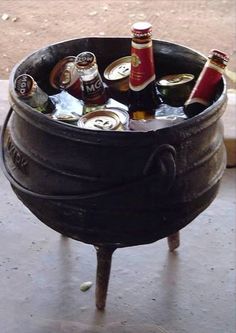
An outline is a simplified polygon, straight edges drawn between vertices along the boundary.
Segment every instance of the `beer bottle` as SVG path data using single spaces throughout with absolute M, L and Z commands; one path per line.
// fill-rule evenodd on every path
M 55 109 L 54 105 L 47 94 L 40 88 L 36 82 L 30 75 L 26 74 L 22 74 L 17 77 L 15 81 L 15 91 L 19 98 L 36 110 L 42 113 L 50 113 Z
M 147 22 L 136 22 L 131 29 L 132 33 L 131 50 L 131 70 L 129 80 L 129 108 L 130 118 L 136 120 L 154 118 L 155 116 L 155 111 L 159 104 L 163 103 L 161 96 L 158 92 L 155 81 L 156 77 L 152 42 L 152 25 Z
M 212 103 L 215 95 L 218 84 L 224 72 L 224 70 L 227 64 L 229 59 L 227 55 L 219 50 L 214 49 L 210 51 L 208 58 L 191 92 L 189 97 L 184 105 L 184 112 L 188 117 L 192 117 L 200 113 Z
M 85 105 L 88 106 L 104 105 L 108 98 L 105 87 L 98 70 L 98 66 L 96 60 L 96 56 L 92 52 L 86 51 L 79 54 L 78 55 L 75 60 L 75 66 L 78 73 L 81 84 L 82 95 L 82 99 Z

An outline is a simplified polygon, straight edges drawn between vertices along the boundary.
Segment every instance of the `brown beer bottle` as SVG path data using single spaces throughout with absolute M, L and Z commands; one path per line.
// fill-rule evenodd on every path
M 227 64 L 229 59 L 227 55 L 219 50 L 214 49 L 210 51 L 208 58 L 191 92 L 189 97 L 184 105 L 184 113 L 190 118 L 198 114 L 208 107 L 213 101 L 216 91 L 219 82 L 224 72 L 224 70 Z
M 78 89 L 78 96 L 76 96 L 74 88 L 73 95 L 82 99 L 83 107 L 83 114 L 103 108 L 117 107 L 120 108 L 127 109 L 127 105 L 125 105 L 112 98 L 107 86 L 102 80 L 101 76 L 99 72 L 98 66 L 95 54 L 88 51 L 86 51 L 79 54 L 75 59 L 75 69 L 78 75 L 78 82 L 73 83 L 76 89 L 80 81 L 80 89 Z
M 101 78 L 98 68 L 96 57 L 92 52 L 85 51 L 79 54 L 78 55 L 75 60 L 75 66 L 77 71 L 79 75 L 79 79 L 81 84 L 82 95 L 82 99 L 86 105 L 101 105 L 105 104 L 108 98 L 104 83 Z
M 136 22 L 131 29 L 132 33 L 131 52 L 131 70 L 129 80 L 129 110 L 130 118 L 135 120 L 155 118 L 155 110 L 157 109 L 158 105 L 163 103 L 162 99 L 157 89 L 155 81 L 156 78 L 155 73 L 155 68 L 152 41 L 152 25 L 147 22 Z

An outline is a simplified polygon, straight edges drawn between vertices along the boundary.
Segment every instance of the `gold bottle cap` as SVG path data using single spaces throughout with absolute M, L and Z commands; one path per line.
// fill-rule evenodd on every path
M 26 98 L 30 96 L 35 90 L 37 86 L 37 84 L 31 76 L 27 74 L 22 74 L 17 77 L 15 81 L 15 91 L 19 97 L 24 97 Z
M 229 56 L 225 53 L 221 51 L 216 49 L 212 49 L 209 53 L 208 58 L 214 61 L 219 61 L 223 63 L 224 65 L 228 65 L 227 64 L 229 60 Z
M 140 21 L 142 22 L 137 22 L 132 25 L 131 30 L 134 36 L 137 37 L 144 37 L 151 36 L 152 32 L 152 25 L 148 22 L 144 22 Z

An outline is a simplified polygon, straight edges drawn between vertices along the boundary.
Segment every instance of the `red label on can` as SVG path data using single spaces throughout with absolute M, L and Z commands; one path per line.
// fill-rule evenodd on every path
M 130 87 L 132 90 L 139 91 L 143 89 L 151 82 L 155 79 L 155 74 L 154 59 L 153 54 L 152 41 L 147 44 L 139 44 L 132 42 L 131 57 L 131 70 L 129 82 Z
M 215 66 L 206 66 L 201 73 L 192 91 L 186 104 L 189 104 L 195 101 L 200 100 L 206 105 L 209 105 L 215 94 L 216 87 L 222 76 L 222 72 L 221 71 L 219 67 L 219 69 Z

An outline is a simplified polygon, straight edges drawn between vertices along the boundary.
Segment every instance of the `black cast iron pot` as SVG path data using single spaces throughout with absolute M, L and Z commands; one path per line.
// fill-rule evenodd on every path
M 97 268 L 96 304 L 99 309 L 105 308 L 112 253 L 118 247 L 149 243 L 168 236 L 170 250 L 178 247 L 178 231 L 189 223 L 208 206 L 216 196 L 226 164 L 226 158 L 221 119 L 226 101 L 226 88 L 224 78 L 220 82 L 214 103 L 198 116 L 171 127 L 149 132 L 116 132 L 87 130 L 54 121 L 37 112 L 19 100 L 14 91 L 14 80 L 19 74 L 27 73 L 33 76 L 41 88 L 49 94 L 58 93 L 49 85 L 49 74 L 56 63 L 65 56 L 74 55 L 86 50 L 95 52 L 101 74 L 112 61 L 130 54 L 131 38 L 82 38 L 51 45 L 32 54 L 15 66 L 10 77 L 9 91 L 11 108 L 3 126 L 1 150 L 3 170 L 17 196 L 40 220 L 53 229 L 67 236 L 96 246 L 98 263 Z M 193 73 L 197 78 L 207 58 L 197 52 L 184 46 L 154 39 L 154 54 L 157 78 L 167 74 L 180 73 Z
M 27 73 L 33 76 L 41 88 L 49 94 L 57 93 L 49 84 L 49 74 L 54 65 L 65 56 L 76 55 L 81 51 L 88 50 L 96 54 L 101 74 L 107 65 L 116 59 L 130 54 L 130 38 L 108 38 L 82 38 L 51 45 L 32 54 L 16 65 L 11 74 L 9 86 L 10 100 L 13 112 L 8 130 L 3 139 L 4 170 L 16 194 L 29 209 L 43 222 L 60 233 L 77 240 L 96 245 L 112 245 L 119 247 L 153 242 L 176 232 L 188 224 L 212 202 L 216 195 L 225 168 L 226 158 L 221 120 L 226 100 L 226 91 L 224 78 L 220 82 L 214 103 L 198 116 L 171 127 L 149 132 L 116 132 L 87 130 L 54 121 L 35 111 L 18 99 L 14 91 L 13 81 L 20 74 Z M 157 77 L 173 73 L 191 73 L 198 76 L 206 60 L 204 56 L 193 50 L 183 46 L 159 40 L 153 40 Z

